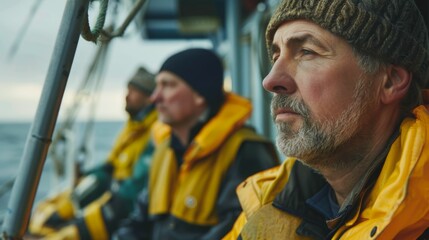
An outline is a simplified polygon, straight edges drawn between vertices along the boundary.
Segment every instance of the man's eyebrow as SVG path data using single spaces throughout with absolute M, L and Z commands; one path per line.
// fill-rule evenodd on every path
M 310 34 L 304 34 L 300 35 L 294 36 L 287 38 L 286 43 L 288 45 L 301 45 L 307 42 L 315 45 L 320 48 L 326 49 L 326 45 L 324 44 L 318 39 L 312 35 Z
M 288 37 L 285 42 L 283 40 L 280 44 L 285 44 L 288 46 L 293 46 L 302 45 L 307 42 L 308 42 L 315 45 L 320 48 L 325 49 L 327 49 L 326 45 L 322 43 L 319 39 L 310 34 L 301 34 L 303 35 L 299 35 Z M 271 45 L 271 51 L 273 54 L 278 52 L 280 51 L 279 44 L 279 43 L 274 43 L 274 41 Z

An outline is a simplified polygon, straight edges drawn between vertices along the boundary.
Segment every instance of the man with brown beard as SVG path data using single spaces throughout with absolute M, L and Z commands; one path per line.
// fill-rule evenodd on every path
M 154 150 L 154 146 L 150 137 L 152 127 L 157 118 L 157 111 L 149 98 L 156 86 L 155 81 L 155 76 L 144 68 L 140 66 L 128 82 L 125 109 L 129 115 L 129 118 L 117 139 L 107 159 L 101 165 L 82 173 L 75 188 L 66 190 L 39 203 L 32 215 L 29 228 L 30 233 L 35 236 L 39 236 L 45 239 L 109 239 L 111 232 L 115 230 L 120 220 L 124 218 L 132 211 L 139 191 L 147 188 L 151 158 Z
M 273 93 L 271 111 L 278 131 L 277 146 L 288 157 L 282 166 L 254 175 L 241 184 L 237 191 L 244 211 L 226 239 L 411 239 L 424 238 L 424 232 L 429 228 L 429 115 L 424 103 L 428 98 L 428 92 L 423 90 L 428 84 L 429 45 L 428 36 L 424 21 L 413 1 L 407 0 L 282 0 L 270 21 L 266 33 L 267 44 L 273 64 L 270 72 L 263 81 L 264 88 Z

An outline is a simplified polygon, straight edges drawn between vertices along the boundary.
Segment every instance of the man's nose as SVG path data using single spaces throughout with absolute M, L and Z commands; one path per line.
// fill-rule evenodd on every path
M 297 86 L 294 78 L 291 73 L 291 69 L 288 68 L 287 61 L 278 59 L 274 64 L 269 73 L 263 80 L 263 86 L 267 91 L 278 94 L 285 94 L 290 95 L 296 91 Z

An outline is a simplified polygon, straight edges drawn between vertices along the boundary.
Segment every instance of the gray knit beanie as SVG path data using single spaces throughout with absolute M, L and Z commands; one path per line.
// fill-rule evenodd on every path
M 414 78 L 422 88 L 427 87 L 428 81 L 429 57 L 429 44 L 428 35 L 424 20 L 413 0 L 282 0 L 272 17 L 267 28 L 266 34 L 267 46 L 269 51 L 277 28 L 285 21 L 296 19 L 306 19 L 312 21 L 347 41 L 355 48 L 363 53 L 389 63 L 402 66 L 413 73 Z
M 136 87 L 140 90 L 149 95 L 151 95 L 154 90 L 156 86 L 155 81 L 155 75 L 146 70 L 144 67 L 139 67 L 135 73 L 130 79 L 128 84 Z

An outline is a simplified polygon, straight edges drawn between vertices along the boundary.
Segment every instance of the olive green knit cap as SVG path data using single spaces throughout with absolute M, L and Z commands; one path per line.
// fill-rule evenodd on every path
M 131 78 L 128 83 L 129 84 L 134 86 L 148 95 L 151 95 L 154 90 L 156 86 L 155 79 L 155 75 L 150 72 L 145 68 L 143 67 L 139 67 L 135 73 Z
M 428 81 L 429 59 L 429 44 L 428 35 L 424 20 L 413 0 L 282 0 L 273 15 L 267 27 L 266 36 L 268 51 L 270 52 L 273 37 L 278 27 L 287 20 L 304 19 L 312 21 L 336 35 L 341 37 L 347 41 L 355 48 L 363 53 L 381 60 L 384 62 L 402 66 L 412 72 L 420 87 L 427 87 Z

